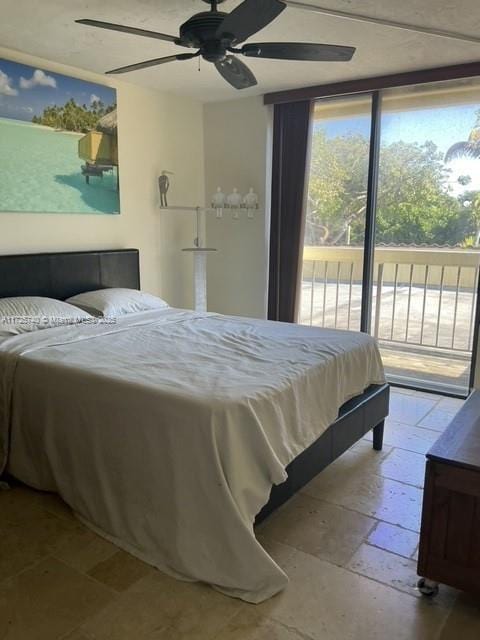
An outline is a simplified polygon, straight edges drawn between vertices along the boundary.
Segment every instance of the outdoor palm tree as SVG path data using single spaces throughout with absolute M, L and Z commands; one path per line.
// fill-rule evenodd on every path
M 467 141 L 457 142 L 450 147 L 446 153 L 445 158 L 445 162 L 448 162 L 454 159 L 465 157 L 469 158 L 480 159 L 480 109 L 477 113 L 477 119 L 473 129 L 472 130 Z

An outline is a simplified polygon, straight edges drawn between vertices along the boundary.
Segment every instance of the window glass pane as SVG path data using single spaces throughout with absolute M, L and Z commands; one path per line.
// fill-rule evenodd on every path
M 319 326 L 343 329 L 360 329 L 360 319 L 366 198 L 367 192 L 371 116 L 371 96 L 361 96 L 318 101 L 315 108 L 309 177 L 301 300 L 299 322 Z

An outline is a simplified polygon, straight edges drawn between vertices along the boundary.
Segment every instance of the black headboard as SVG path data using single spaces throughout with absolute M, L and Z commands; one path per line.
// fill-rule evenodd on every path
M 84 251 L 0 256 L 0 298 L 14 296 L 41 296 L 64 300 L 76 294 L 103 288 L 119 287 L 140 289 L 139 252 L 135 249 L 122 249 L 118 250 Z

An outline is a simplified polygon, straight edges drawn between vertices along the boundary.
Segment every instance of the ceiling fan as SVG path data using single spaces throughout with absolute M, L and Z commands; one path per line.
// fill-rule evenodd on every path
M 239 48 L 235 47 L 269 24 L 287 7 L 282 0 L 245 0 L 230 13 L 218 11 L 217 6 L 225 0 L 202 0 L 210 5 L 210 11 L 198 13 L 181 25 L 179 37 L 133 27 L 88 19 L 76 20 L 80 24 L 167 41 L 180 46 L 199 49 L 194 53 L 182 53 L 154 59 L 118 68 L 107 72 L 109 74 L 118 74 L 154 66 L 177 60 L 187 60 L 200 56 L 207 61 L 213 63 L 224 79 L 236 89 L 244 89 L 258 84 L 256 78 L 247 66 L 233 54 L 241 54 L 247 57 L 305 61 L 350 61 L 355 51 L 354 47 L 325 44 L 295 43 L 290 42 L 278 43 L 273 42 L 245 44 Z

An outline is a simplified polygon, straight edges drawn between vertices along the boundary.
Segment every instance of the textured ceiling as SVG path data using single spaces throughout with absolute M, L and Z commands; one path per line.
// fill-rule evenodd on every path
M 176 62 L 160 67 L 130 73 L 120 77 L 125 81 L 187 96 L 204 101 L 223 100 L 295 87 L 463 62 L 480 61 L 480 45 L 331 17 L 288 7 L 277 19 L 250 41 L 271 41 L 280 40 L 333 43 L 357 46 L 357 54 L 351 63 L 278 62 L 266 60 L 246 60 L 258 79 L 258 87 L 240 92 L 236 91 L 223 81 L 211 64 L 202 61 L 200 73 L 197 61 Z M 80 18 L 92 18 L 130 25 L 177 35 L 179 25 L 194 13 L 205 10 L 207 6 L 199 0 L 44 0 L 35 3 L 30 0 L 1 0 L 0 45 L 68 65 L 101 73 L 108 69 L 186 50 L 169 43 L 77 25 L 74 20 Z M 358 13 L 478 36 L 480 32 L 480 3 L 476 0 L 384 0 L 302 0 L 323 7 Z M 228 12 L 239 4 L 239 0 L 227 0 L 220 8 Z

